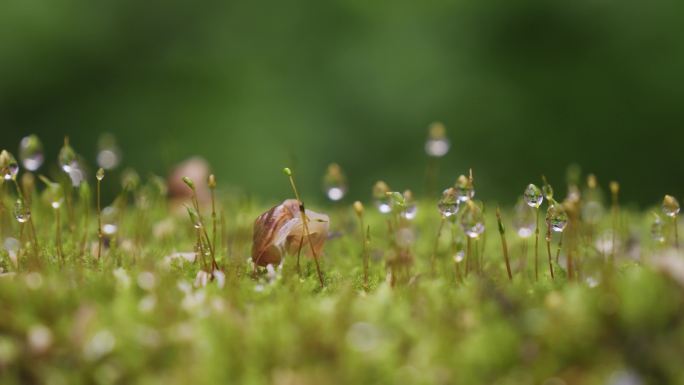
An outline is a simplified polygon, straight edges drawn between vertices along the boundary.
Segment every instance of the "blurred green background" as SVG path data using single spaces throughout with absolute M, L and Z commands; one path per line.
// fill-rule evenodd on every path
M 208 158 L 223 185 L 234 185 L 262 198 L 282 198 L 290 193 L 280 169 L 294 164 L 307 199 L 323 199 L 320 179 L 328 162 L 339 162 L 350 178 L 350 199 L 368 197 L 372 181 L 383 177 L 394 189 L 423 189 L 426 161 L 424 145 L 428 123 L 437 120 L 446 123 L 453 150 L 443 159 L 440 185 L 447 185 L 470 166 L 475 169 L 479 196 L 509 203 L 544 172 L 557 187 L 563 186 L 566 166 L 574 162 L 597 174 L 604 187 L 611 178 L 622 182 L 624 199 L 650 205 L 667 193 L 681 197 L 684 186 L 681 143 L 684 138 L 684 2 L 677 0 L 627 1 L 607 0 L 375 1 L 355 0 L 231 1 L 125 0 L 98 2 L 80 0 L 4 0 L 0 8 L 0 146 L 15 151 L 21 136 L 36 132 L 43 140 L 53 161 L 64 135 L 69 135 L 76 150 L 94 162 L 97 138 L 101 132 L 115 133 L 124 152 L 124 166 L 164 175 L 172 164 L 196 153 Z

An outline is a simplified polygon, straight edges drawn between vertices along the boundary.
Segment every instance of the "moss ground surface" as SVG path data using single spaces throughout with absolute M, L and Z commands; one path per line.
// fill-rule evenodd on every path
M 185 213 L 169 208 L 167 202 L 141 186 L 117 216 L 118 231 L 107 239 L 102 258 L 96 261 L 96 221 L 92 208 L 85 228 L 86 202 L 75 199 L 73 228 L 65 206 L 62 210 L 63 261 L 56 253 L 54 212 L 34 196 L 33 215 L 41 251 L 36 261 L 27 242 L 15 263 L 6 249 L 0 255 L 0 383 L 5 384 L 467 384 L 597 384 L 684 383 L 684 291 L 670 272 L 653 263 L 667 253 L 680 261 L 684 256 L 651 241 L 647 214 L 623 211 L 621 215 L 620 246 L 611 269 L 606 253 L 584 238 L 573 246 L 578 270 L 571 281 L 565 272 L 566 246 L 556 267 L 556 280 L 549 279 L 544 236 L 540 240 L 540 278 L 535 282 L 533 270 L 533 237 L 528 239 L 526 270 L 521 268 L 523 241 L 510 229 L 507 234 L 515 279 L 507 280 L 493 209 L 486 211 L 486 233 L 474 246 L 484 263 L 465 277 L 463 261 L 457 266 L 452 256 L 463 247 L 453 243 L 448 224 L 442 234 L 436 256 L 436 273 L 431 275 L 430 258 L 440 220 L 435 201 L 420 201 L 417 219 L 409 225 L 416 238 L 408 247 L 412 261 L 392 286 L 387 277 L 386 259 L 394 257 L 385 218 L 367 206 L 365 220 L 370 226 L 370 285 L 364 291 L 361 233 L 351 205 L 312 207 L 331 216 L 331 230 L 321 262 L 326 287 L 320 288 L 312 260 L 303 258 L 301 275 L 296 274 L 296 258 L 287 257 L 282 267 L 270 273 L 262 268 L 254 277 L 249 260 L 253 220 L 270 205 L 221 194 L 220 212 L 225 216 L 225 226 L 219 225 L 217 255 L 223 274 L 203 285 L 196 277 L 203 264 L 172 255 L 183 251 L 191 259 L 196 235 Z M 21 238 L 18 224 L 7 214 L 12 204 L 6 188 L 2 227 L 4 237 Z M 598 236 L 611 228 L 610 214 L 591 231 Z M 512 214 L 502 211 L 508 229 Z M 206 207 L 203 211 L 205 222 L 210 223 Z

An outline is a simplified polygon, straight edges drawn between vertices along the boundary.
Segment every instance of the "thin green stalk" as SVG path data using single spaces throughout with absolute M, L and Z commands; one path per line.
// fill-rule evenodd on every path
M 217 231 L 217 217 L 215 205 L 215 194 L 216 182 L 215 177 L 212 173 L 209 177 L 208 184 L 211 194 L 211 206 L 212 214 L 211 212 L 212 220 L 212 250 L 214 254 L 217 249 L 216 247 Z M 212 256 L 215 262 L 215 254 Z
M 90 199 L 88 199 L 88 202 L 85 202 L 84 207 L 83 233 L 81 241 L 80 253 L 79 257 L 81 258 L 85 255 L 86 251 L 87 244 L 88 232 L 90 213 Z
M 304 243 L 304 235 L 303 233 L 299 240 L 296 262 L 296 268 L 297 273 L 301 278 L 301 268 L 300 261 L 301 253 Z
M 547 220 L 547 230 L 546 239 L 548 258 L 549 269 L 552 280 L 555 279 L 554 274 L 552 261 L 551 248 L 551 238 L 552 240 L 551 226 L 549 222 Z
M 539 266 L 538 246 L 539 240 L 539 208 L 535 208 L 536 212 L 536 216 L 535 237 L 535 254 L 534 258 L 535 262 L 535 281 L 539 281 L 539 272 L 538 274 Z
M 197 227 L 197 237 L 196 248 L 198 256 L 201 258 L 202 267 L 205 271 L 208 270 L 208 269 L 204 252 L 203 246 L 201 229 Z
M 96 189 L 97 197 L 97 210 L 98 230 L 97 235 L 98 239 L 97 260 L 100 261 L 103 244 L 102 218 L 101 217 L 102 210 L 101 209 L 101 182 L 100 178 L 97 178 L 97 185 Z
M 25 196 L 23 191 L 16 180 L 17 179 L 13 179 L 13 181 L 17 194 L 19 198 L 18 199 L 22 202 L 22 206 L 27 210 L 28 218 L 28 222 L 30 226 L 31 233 L 29 237 L 33 239 L 31 241 L 33 249 L 33 257 L 34 261 L 38 261 L 38 246 L 37 239 L 35 235 L 35 228 L 33 224 L 31 207 Z M 22 229 L 23 229 L 23 224 L 21 225 Z
M 611 264 L 613 266 L 616 252 L 616 238 L 618 229 L 619 215 L 619 204 L 618 200 L 619 186 L 616 182 L 611 182 L 612 202 L 612 229 L 611 252 Z
M 199 223 L 199 238 L 200 244 L 202 243 L 201 239 L 203 235 L 205 239 L 211 255 L 212 259 L 212 270 L 218 269 L 218 265 L 215 258 L 215 251 L 208 234 L 204 225 L 196 192 L 195 188 L 194 183 L 191 179 L 187 177 L 183 177 L 182 179 L 185 184 L 191 189 L 192 195 L 191 200 L 194 208 L 197 214 L 197 219 Z M 256 270 L 256 264 L 255 266 L 255 272 Z
M 305 233 L 304 234 L 307 238 L 314 259 L 318 277 L 321 287 L 324 287 L 324 282 L 318 259 L 318 256 L 315 250 L 310 234 L 308 224 L 308 218 L 306 214 L 304 204 L 300 198 L 299 194 L 297 190 L 292 172 L 288 167 L 284 171 L 289 178 L 290 184 L 295 196 L 295 197 L 299 204 L 299 208 L 300 214 L 302 220 Z
M 210 254 L 212 259 L 212 270 L 218 269 L 218 264 L 216 263 L 215 256 L 215 252 L 210 240 L 208 233 L 202 219 L 201 220 L 201 215 L 199 209 L 199 205 L 196 196 L 194 200 L 195 202 L 195 207 L 197 211 L 201 226 L 200 227 L 200 241 L 203 234 L 206 241 L 206 245 L 209 249 Z
M 364 280 L 364 286 L 367 291 L 369 288 L 369 260 L 368 245 L 370 241 L 370 226 L 368 226 L 366 231 L 366 235 L 363 241 L 363 258 Z
M 512 280 L 512 274 L 510 265 L 508 252 L 508 248 L 505 236 L 505 229 L 502 222 L 499 207 L 497 207 L 496 214 L 498 225 L 502 246 L 504 258 L 509 280 Z

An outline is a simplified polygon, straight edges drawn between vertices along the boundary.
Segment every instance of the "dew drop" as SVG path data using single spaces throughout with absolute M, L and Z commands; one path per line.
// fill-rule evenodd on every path
M 114 169 L 119 163 L 119 157 L 114 151 L 109 149 L 101 150 L 97 155 L 97 162 L 99 166 L 107 170 Z
M 111 134 L 105 133 L 100 138 L 98 142 L 98 147 L 97 162 L 100 167 L 106 170 L 111 170 L 115 168 L 120 164 L 121 158 L 121 151 L 117 145 L 115 137 Z
M 552 203 L 549 207 L 547 211 L 547 215 L 546 219 L 549 224 L 554 232 L 562 232 L 565 228 L 567 224 L 568 218 L 567 214 L 565 210 L 560 203 Z
M 615 248 L 619 245 L 617 241 L 614 236 L 612 231 L 606 231 L 600 235 L 595 242 L 595 246 L 597 250 L 604 254 L 608 254 L 612 253 Z M 615 245 L 613 243 L 614 240 L 616 240 Z
M 475 193 L 474 187 L 472 183 L 469 178 L 468 178 L 463 175 L 460 175 L 455 184 L 455 188 L 456 196 L 459 202 L 465 202 L 472 199 L 474 197 Z
M 586 283 L 588 287 L 593 288 L 597 287 L 600 283 L 600 282 L 599 278 L 592 276 L 588 276 L 587 278 L 586 276 L 585 283 Z
M 673 217 L 677 216 L 680 211 L 680 207 L 679 203 L 675 197 L 668 195 L 666 195 L 663 201 L 662 210 L 665 215 L 669 217 Z
M 58 155 L 58 162 L 60 166 L 64 172 L 69 173 L 75 167 L 77 167 L 77 156 L 75 152 L 72 147 L 68 143 L 66 140 L 65 143 L 61 149 Z
M 664 243 L 665 241 L 664 228 L 664 224 L 660 216 L 656 215 L 654 220 L 651 226 L 651 236 L 653 240 L 657 243 Z
M 416 218 L 417 212 L 417 206 L 414 199 L 413 194 L 410 190 L 406 190 L 403 194 L 404 208 L 401 212 L 401 216 L 408 220 L 412 220 Z
M 543 200 L 544 196 L 540 188 L 533 184 L 529 184 L 524 192 L 524 200 L 527 205 L 533 208 L 538 208 L 541 204 Z
M 478 204 L 469 201 L 463 211 L 461 219 L 461 226 L 465 234 L 470 238 L 477 238 L 485 231 L 484 219 L 482 210 Z
M 327 191 L 327 195 L 330 200 L 333 201 L 337 201 L 341 200 L 344 196 L 345 194 L 345 190 L 341 187 L 330 187 Z
M 71 181 L 72 186 L 75 187 L 79 187 L 83 181 L 85 177 L 84 178 L 84 173 L 81 168 L 78 162 L 74 162 L 67 173 Z
M 59 209 L 63 203 L 64 197 L 62 186 L 56 183 L 49 182 L 49 183 L 46 189 L 43 193 L 43 200 L 48 204 L 54 209 Z
M 450 143 L 448 139 L 445 138 L 441 139 L 427 139 L 425 146 L 425 150 L 428 155 L 432 157 L 441 157 L 445 156 L 448 152 L 450 148 Z
M 118 209 L 112 206 L 108 206 L 103 209 L 101 214 L 102 226 L 103 233 L 110 236 L 116 234 L 118 230 Z
M 14 209 L 14 215 L 16 219 L 19 223 L 26 223 L 30 218 L 31 214 L 29 209 L 23 200 L 24 199 L 19 199 L 15 202 Z
M 454 216 L 458 213 L 459 209 L 459 201 L 456 194 L 456 190 L 453 188 L 448 188 L 442 193 L 442 197 L 438 203 L 438 208 L 440 212 L 444 218 L 448 218 Z
M 329 165 L 323 180 L 323 186 L 327 196 L 330 200 L 335 202 L 343 199 L 347 191 L 346 178 L 341 168 L 338 164 L 334 163 Z
M 409 220 L 412 220 L 416 218 L 418 209 L 417 210 L 417 205 L 414 203 L 409 203 L 406 208 L 402 214 L 403 217 Z
M 15 179 L 18 173 L 19 169 L 18 163 L 12 154 L 5 150 L 0 153 L 0 174 L 2 175 L 3 179 L 7 181 Z
M 99 168 L 96 174 L 96 177 L 98 181 L 102 181 L 104 179 L 105 173 L 103 168 Z
M 31 135 L 23 138 L 20 142 L 19 153 L 19 157 L 24 167 L 30 171 L 36 171 L 41 167 L 44 161 L 44 157 L 43 146 L 39 138 L 35 135 Z
M 383 214 L 387 214 L 391 212 L 392 208 L 390 198 L 387 194 L 389 191 L 389 187 L 386 183 L 382 181 L 377 181 L 373 188 L 373 193 L 374 203 L 379 212 Z
M 445 128 L 443 124 L 438 122 L 430 124 L 429 130 L 429 134 L 425 144 L 425 150 L 428 156 L 437 158 L 445 156 L 448 152 L 450 148 L 450 142 L 446 136 L 446 132 Z
M 379 200 L 375 202 L 375 204 L 379 212 L 383 214 L 387 214 L 391 212 L 392 211 L 391 206 L 387 201 L 381 201 Z
M 197 229 L 201 229 L 203 225 L 200 216 L 197 211 L 193 208 L 189 207 L 186 207 L 190 220 L 193 225 L 193 227 Z
M 536 226 L 536 212 L 531 208 L 527 202 L 523 200 L 519 200 L 514 208 L 514 212 L 513 225 L 518 235 L 522 238 L 528 238 L 534 233 Z

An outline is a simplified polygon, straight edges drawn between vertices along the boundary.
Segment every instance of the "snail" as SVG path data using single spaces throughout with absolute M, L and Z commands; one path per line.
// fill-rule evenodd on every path
M 260 215 L 255 221 L 254 228 L 252 251 L 252 260 L 257 266 L 278 265 L 285 254 L 296 254 L 301 250 L 310 256 L 314 256 L 306 238 L 299 207 L 299 202 L 295 199 L 288 199 Z M 320 256 L 323 247 L 328 234 L 329 224 L 329 216 L 305 209 L 308 225 L 310 240 L 316 256 Z

